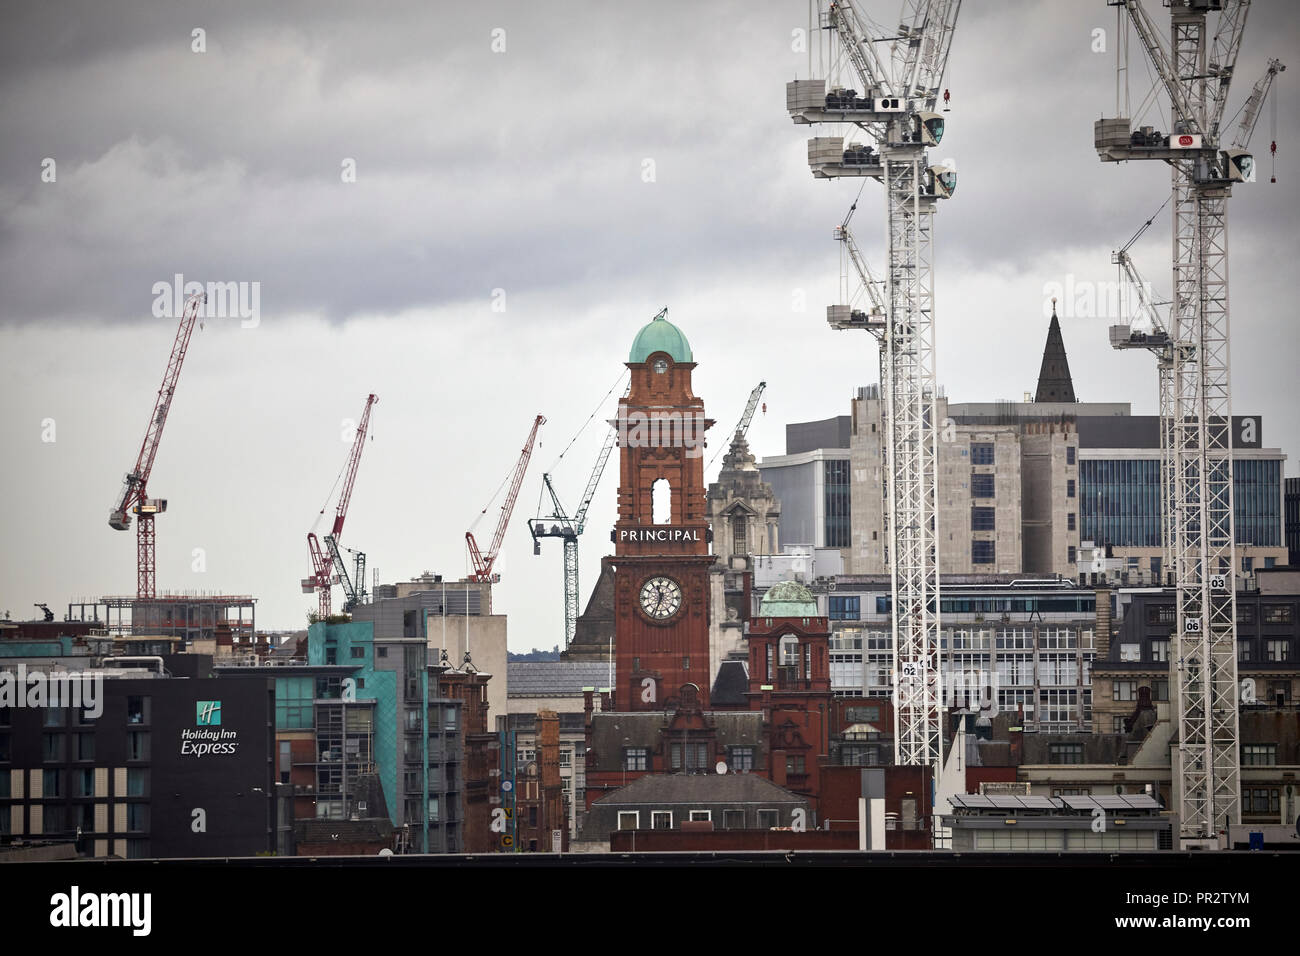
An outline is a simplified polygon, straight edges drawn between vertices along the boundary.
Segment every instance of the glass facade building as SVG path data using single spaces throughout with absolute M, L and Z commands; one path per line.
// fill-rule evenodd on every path
M 1159 459 L 1083 459 L 1079 461 L 1081 539 L 1118 547 L 1160 547 L 1162 528 L 1161 505 L 1161 467 Z M 1274 459 L 1236 459 L 1233 463 L 1234 487 L 1234 517 L 1237 543 L 1269 547 L 1282 546 L 1282 461 Z
M 850 464 L 848 460 L 828 460 L 823 462 L 824 468 L 824 507 L 825 547 L 848 548 L 851 540 L 850 495 Z

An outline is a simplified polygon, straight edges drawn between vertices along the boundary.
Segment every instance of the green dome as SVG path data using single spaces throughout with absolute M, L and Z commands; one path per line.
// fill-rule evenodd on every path
M 816 601 L 810 589 L 799 583 L 791 581 L 784 581 L 773 586 L 764 594 L 760 602 L 759 617 L 768 618 L 805 618 L 818 616 Z
M 677 363 L 693 363 L 693 355 L 685 335 L 674 325 L 666 320 L 666 308 L 638 332 L 631 349 L 628 362 L 633 363 L 645 363 L 651 355 L 657 352 L 665 352 Z

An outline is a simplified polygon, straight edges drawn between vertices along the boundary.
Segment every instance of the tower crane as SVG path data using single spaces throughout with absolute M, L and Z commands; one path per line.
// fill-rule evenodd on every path
M 339 551 L 339 542 L 346 518 L 369 425 L 371 410 L 378 400 L 374 393 L 368 395 L 342 475 L 342 484 L 337 503 L 331 531 L 324 536 L 325 551 L 313 530 L 307 536 L 313 571 L 311 576 L 302 580 L 302 593 L 318 592 L 319 616 L 322 621 L 331 615 L 331 591 L 333 583 L 342 583 L 346 594 L 344 610 L 350 611 L 363 601 L 365 594 L 364 570 L 366 556 L 361 552 L 353 552 L 356 557 L 355 584 Z
M 1177 747 L 1173 778 L 1182 847 L 1216 847 L 1218 827 L 1240 822 L 1240 774 L 1236 640 L 1235 536 L 1233 506 L 1227 250 L 1227 204 L 1233 183 L 1254 181 L 1254 159 L 1242 146 L 1220 147 L 1221 125 L 1250 4 L 1248 0 L 1170 0 L 1171 40 L 1166 46 L 1140 0 L 1112 0 L 1119 16 L 1127 15 L 1171 105 L 1171 131 L 1167 137 L 1148 126 L 1133 132 L 1130 117 L 1103 118 L 1094 124 L 1095 145 L 1101 161 L 1158 160 L 1170 164 L 1173 208 L 1173 298 L 1167 332 L 1170 340 L 1168 431 L 1173 472 L 1163 509 L 1173 551 L 1176 616 L 1171 666 L 1177 728 Z M 1246 143 L 1275 72 L 1272 60 L 1269 72 L 1249 97 L 1238 143 Z M 1211 36 L 1209 13 L 1219 15 Z
M 132 514 L 137 515 L 137 598 L 150 600 L 156 596 L 156 562 L 154 518 L 167 510 L 167 499 L 148 498 L 147 486 L 173 399 L 179 376 L 201 306 L 207 302 L 206 292 L 190 295 L 184 305 L 168 362 L 144 439 L 134 467 L 125 477 L 123 489 L 109 517 L 109 526 L 116 530 L 129 530 Z
M 831 2 L 823 25 L 836 36 L 863 92 L 836 87 L 829 90 L 825 79 L 787 83 L 787 110 L 796 124 L 853 123 L 876 143 L 876 149 L 844 148 L 842 138 L 817 138 L 809 141 L 809 162 L 815 177 L 868 176 L 885 185 L 888 235 L 881 387 L 889 461 L 885 469 L 886 531 L 891 579 L 896 764 L 942 768 L 941 700 L 942 692 L 937 544 L 937 443 L 932 230 L 936 199 L 950 198 L 956 187 L 956 172 L 928 163 L 927 148 L 941 142 L 945 121 L 936 109 L 961 0 L 906 0 L 897 37 L 871 37 L 851 2 Z M 877 42 L 890 42 L 888 64 L 875 51 Z
M 759 383 L 751 392 L 744 411 L 733 433 L 733 441 L 744 438 L 747 432 L 762 395 L 766 387 L 766 381 Z M 730 445 L 722 445 L 710 461 L 706 470 L 710 470 L 719 456 L 723 455 Z
M 472 531 L 466 531 L 466 541 L 473 567 L 469 575 L 471 581 L 485 583 L 498 581 L 500 576 L 493 573 L 493 566 L 499 554 L 505 534 L 532 452 L 538 431 L 545 422 L 545 417 L 539 414 L 535 419 L 512 476 L 506 499 L 502 506 L 493 538 L 486 554 L 481 553 Z
M 543 481 L 552 503 L 552 515 L 528 520 L 529 528 L 534 541 L 534 554 L 540 554 L 541 537 L 560 537 L 563 543 L 564 602 L 565 612 L 565 645 L 566 649 L 576 634 L 576 621 L 579 614 L 579 588 L 578 537 L 584 532 L 586 516 L 609 458 L 618 441 L 618 432 L 611 429 L 601 447 L 578 508 L 571 518 L 565 511 L 554 488 L 550 474 L 543 474 Z
M 1172 452 L 1175 442 L 1173 432 L 1175 397 L 1173 372 L 1175 364 L 1174 344 L 1168 332 L 1168 318 L 1163 318 L 1157 308 L 1169 306 L 1170 301 L 1153 301 L 1150 286 L 1139 272 L 1128 251 L 1154 222 L 1155 216 L 1147 220 L 1122 248 L 1112 254 L 1112 262 L 1117 265 L 1124 280 L 1135 289 L 1138 301 L 1137 310 L 1146 328 L 1135 330 L 1132 325 L 1115 325 L 1110 328 L 1111 347 L 1118 350 L 1144 349 L 1156 356 L 1159 384 L 1159 411 L 1161 462 L 1161 502 L 1173 502 L 1175 493 L 1174 482 L 1175 468 Z M 1166 512 L 1161 523 L 1162 541 L 1162 578 L 1172 583 L 1176 548 L 1174 541 L 1176 528 Z

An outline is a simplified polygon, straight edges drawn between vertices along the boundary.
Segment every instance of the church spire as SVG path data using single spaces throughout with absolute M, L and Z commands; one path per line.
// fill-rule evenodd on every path
M 1056 312 L 1056 298 L 1052 297 L 1053 308 L 1035 396 L 1035 402 L 1073 403 L 1077 401 L 1073 387 L 1069 366 L 1059 322 Z

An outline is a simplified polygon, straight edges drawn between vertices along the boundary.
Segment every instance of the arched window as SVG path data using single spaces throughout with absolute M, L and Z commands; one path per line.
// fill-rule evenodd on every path
M 652 523 L 657 524 L 670 524 L 672 515 L 671 500 L 672 492 L 670 482 L 664 478 L 659 478 L 652 485 Z

